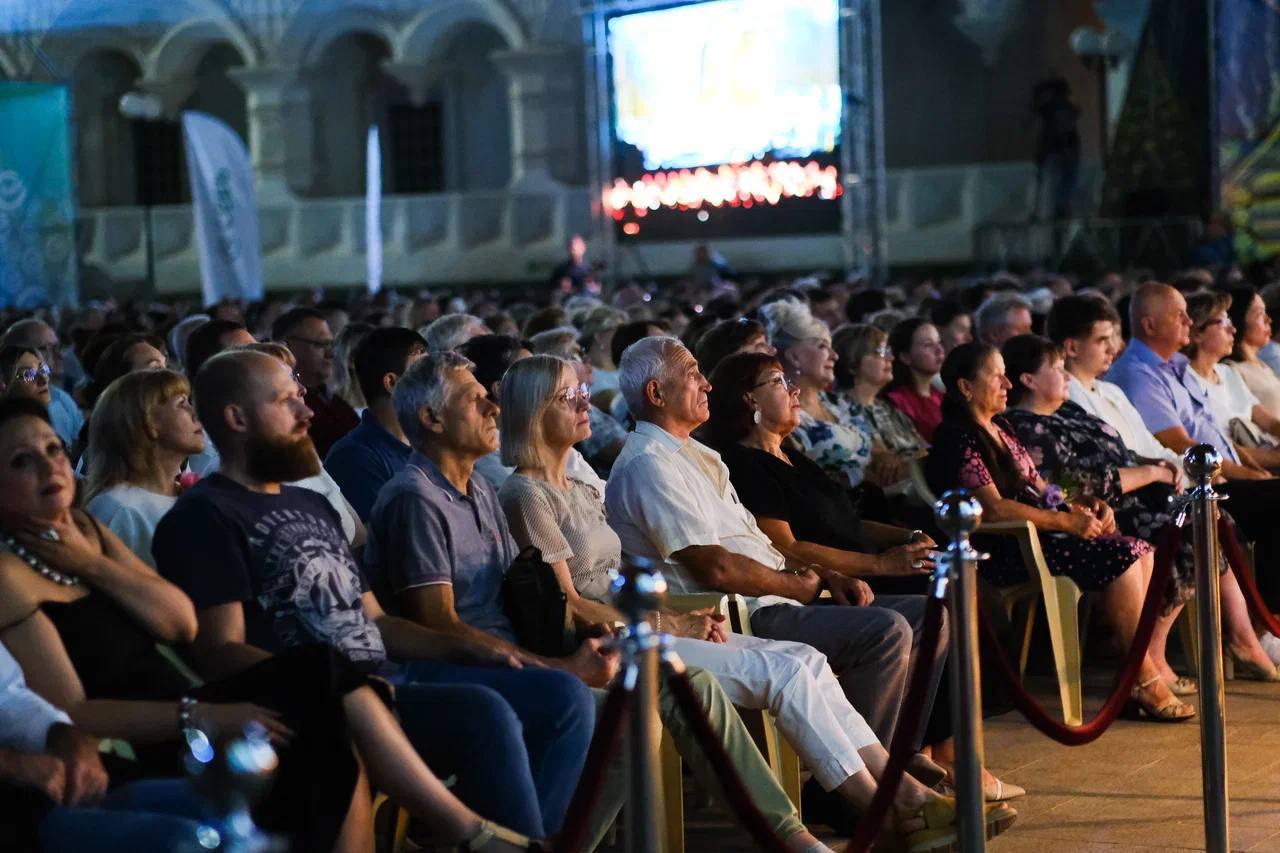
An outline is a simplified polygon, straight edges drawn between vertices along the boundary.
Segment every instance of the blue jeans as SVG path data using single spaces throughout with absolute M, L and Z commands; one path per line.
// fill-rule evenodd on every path
M 583 766 L 594 728 L 595 706 L 589 689 L 577 677 L 557 670 L 465 666 L 435 661 L 420 661 L 405 665 L 397 682 L 397 708 L 405 733 L 429 765 L 441 775 L 457 774 L 456 795 L 479 814 L 536 839 L 559 833 Z
M 89 851 L 152 850 L 158 851 L 201 849 L 197 841 L 201 823 L 197 818 L 198 801 L 185 780 L 156 780 L 129 785 L 112 792 L 102 808 L 58 807 L 50 811 L 38 827 L 41 849 L 49 853 Z M 147 788 L 147 797 L 134 798 L 132 789 Z

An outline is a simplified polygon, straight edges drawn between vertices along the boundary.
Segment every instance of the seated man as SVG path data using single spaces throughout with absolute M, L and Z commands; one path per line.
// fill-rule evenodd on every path
M 301 387 L 284 361 L 254 351 L 232 351 L 216 356 L 204 365 L 195 382 L 197 409 L 208 436 L 220 448 L 221 469 L 184 494 L 156 529 L 152 548 L 157 568 L 192 597 L 199 619 L 199 633 L 189 653 L 199 669 L 210 677 L 236 672 L 284 647 L 319 642 L 331 645 L 358 666 L 387 674 L 396 685 L 397 708 L 405 733 L 432 767 L 460 776 L 455 794 L 483 816 L 537 839 L 558 832 L 584 760 L 595 718 L 590 693 L 576 678 L 545 669 L 521 669 L 507 654 L 385 614 L 365 585 L 329 503 L 315 493 L 283 484 L 316 474 L 321 466 L 308 432 L 310 416 Z M 489 664 L 467 666 L 445 660 Z
M 289 347 L 297 361 L 296 371 L 308 395 L 308 406 L 314 411 L 309 433 L 321 458 L 325 457 L 334 443 L 357 426 L 360 421 L 354 410 L 340 395 L 333 393 L 330 387 L 334 369 L 334 336 L 323 314 L 315 308 L 299 307 L 285 312 L 272 323 L 271 339 Z
M 392 397 L 403 429 L 415 448 L 407 465 L 380 491 L 370 522 L 371 537 L 364 557 L 372 579 L 389 604 L 409 620 L 487 645 L 499 654 L 509 654 L 531 664 L 571 671 L 593 686 L 604 687 L 617 671 L 616 655 L 602 651 L 601 640 L 588 638 L 571 658 L 550 658 L 534 655 L 517 646 L 515 634 L 501 604 L 501 580 L 518 552 L 494 489 L 474 471 L 475 462 L 498 447 L 497 405 L 469 369 L 472 363 L 452 351 L 432 353 L 412 366 L 397 385 Z M 767 770 L 735 711 L 716 681 L 700 670 L 690 669 L 690 679 L 722 741 L 761 808 L 793 850 L 826 851 L 805 829 L 785 795 Z M 702 781 L 720 792 L 719 779 L 699 748 L 688 724 L 677 711 L 665 688 L 660 693 L 660 712 L 681 751 Z M 612 778 L 592 824 L 591 841 L 597 841 L 621 803 L 620 779 Z
M 121 807 L 101 808 L 109 778 L 99 755 L 98 741 L 72 726 L 70 718 L 27 687 L 20 667 L 6 647 L 0 643 L 0 835 L 7 850 L 84 851 L 142 849 L 171 850 L 195 845 L 199 823 L 156 810 L 128 810 L 129 788 L 117 792 Z M 175 802 L 185 800 L 185 782 L 146 783 L 157 797 L 171 797 Z
M 923 596 L 887 596 L 876 598 L 877 606 L 813 606 L 825 584 L 839 600 L 859 600 L 863 584 L 826 568 L 790 567 L 740 501 L 719 454 L 689 436 L 709 417 L 707 392 L 711 389 L 690 352 L 674 337 L 648 337 L 627 348 L 620 363 L 620 388 L 637 423 L 613 468 L 606 492 L 607 515 L 626 553 L 664 562 L 670 587 L 677 592 L 721 591 L 746 597 L 753 633 L 760 637 L 806 643 L 826 655 L 849 700 L 887 747 L 893 734 L 925 610 Z M 933 681 L 935 689 L 946 647 L 942 643 Z
M 1280 531 L 1274 523 L 1274 508 L 1280 498 L 1280 481 L 1256 463 L 1221 430 L 1209 407 L 1209 399 L 1203 385 L 1187 375 L 1190 368 L 1187 357 L 1179 351 L 1190 343 L 1191 322 L 1182 293 L 1167 285 L 1152 282 L 1137 290 L 1130 303 L 1130 328 L 1134 337 L 1106 374 L 1106 379 L 1122 389 L 1148 429 L 1162 445 L 1179 455 L 1200 442 L 1213 445 L 1223 457 L 1222 474 L 1226 481 L 1221 490 L 1234 499 L 1227 506 L 1245 534 L 1257 544 L 1258 583 L 1273 608 L 1280 603 L 1280 574 L 1269 569 L 1280 555 Z
M 334 479 L 362 521 L 367 524 L 379 489 L 409 460 L 410 446 L 396 418 L 392 402 L 392 389 L 407 369 L 427 352 L 426 342 L 418 333 L 402 327 L 374 328 L 357 347 L 353 355 L 354 373 L 367 405 L 357 427 L 337 442 L 324 459 L 324 467 Z

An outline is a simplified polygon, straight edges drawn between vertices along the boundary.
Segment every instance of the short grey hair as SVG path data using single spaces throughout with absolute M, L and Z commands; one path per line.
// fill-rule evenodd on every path
M 450 388 L 450 376 L 458 370 L 472 368 L 474 363 L 453 351 L 431 352 L 416 362 L 399 378 L 392 392 L 392 402 L 397 420 L 412 446 L 418 447 L 427 437 L 420 420 L 421 409 L 426 406 L 438 415 L 442 410 Z
M 631 413 L 638 418 L 649 406 L 644 387 L 652 380 L 662 380 L 669 369 L 672 361 L 679 352 L 688 350 L 679 339 L 671 336 L 649 336 L 636 341 L 623 351 L 618 370 L 620 391 Z
M 535 355 L 543 354 L 556 356 L 563 359 L 571 360 L 580 358 L 581 354 L 578 339 L 578 332 L 573 326 L 563 326 L 537 333 L 528 339 L 529 349 Z
M 1023 308 L 1032 312 L 1032 303 L 1020 293 L 1007 291 L 996 293 L 990 296 L 978 307 L 973 316 L 975 340 L 983 341 L 991 331 L 1006 325 L 1009 313 L 1016 308 Z
M 795 298 L 786 298 L 761 306 L 759 311 L 770 342 L 781 355 L 794 346 L 807 340 L 819 339 L 830 342 L 831 338 L 830 330 L 825 323 L 813 317 L 808 305 Z
M 483 320 L 473 315 L 464 313 L 449 313 L 441 316 L 419 330 L 427 343 L 429 352 L 434 353 L 454 350 L 475 336 L 469 331 L 474 324 L 484 328 Z
M 541 421 L 549 405 L 554 402 L 565 370 L 570 369 L 571 383 L 577 383 L 569 361 L 550 354 L 542 354 L 519 360 L 508 368 L 501 385 L 501 407 L 499 416 L 501 461 L 504 465 L 518 467 L 531 467 L 540 463 L 545 445 Z

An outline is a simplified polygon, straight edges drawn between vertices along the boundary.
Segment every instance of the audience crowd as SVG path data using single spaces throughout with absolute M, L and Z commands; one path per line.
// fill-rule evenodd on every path
M 1131 646 L 1176 495 L 1187 486 L 1180 454 L 1199 442 L 1218 448 L 1230 522 L 1252 546 L 1257 582 L 1270 606 L 1280 606 L 1280 529 L 1270 521 L 1280 496 L 1280 280 L 1247 282 L 1236 270 L 1191 270 L 1170 279 L 1110 273 L 1092 282 L 1038 274 L 872 286 L 862 282 L 689 280 L 649 292 L 631 284 L 608 296 L 569 275 L 535 302 L 525 290 L 321 299 L 307 291 L 251 305 L 113 304 L 5 316 L 0 355 L 0 828 L 19 850 L 173 849 L 213 819 L 184 776 L 180 749 L 198 729 L 218 744 L 256 725 L 278 749 L 279 767 L 253 818 L 296 850 L 372 850 L 374 793 L 407 811 L 416 838 L 468 850 L 515 851 L 562 833 L 606 691 L 619 672 L 611 583 L 629 555 L 661 566 L 674 598 L 651 618 L 687 664 L 695 695 L 756 804 L 791 851 L 826 852 L 809 825 L 849 832 L 878 789 L 916 659 L 934 655 L 923 723 L 886 832 L 911 851 L 951 849 L 956 840 L 947 646 L 921 648 L 927 578 L 942 537 L 932 528 L 931 493 L 965 487 L 983 504 L 984 520 L 1034 522 L 1048 568 L 1092 596 L 1119 649 Z M 1169 662 L 1167 637 L 1193 590 L 1190 536 L 1183 537 L 1130 706 L 1154 723 L 1193 719 L 1198 684 Z M 1253 623 L 1234 574 L 1220 575 L 1225 646 L 1241 676 L 1280 682 L 1280 640 Z M 800 813 L 754 744 L 736 709 L 769 711 L 809 775 Z M 657 715 L 700 787 L 723 799 L 724 785 L 664 686 Z M 1015 540 L 979 535 L 983 584 L 994 592 L 1031 580 Z M 611 762 L 585 837 L 599 845 L 625 799 L 625 768 Z M 985 775 L 989 835 L 1012 825 L 1020 786 Z M 530 570 L 548 572 L 561 596 L 515 582 Z M 730 625 L 716 599 L 729 594 L 744 604 L 742 624 Z M 988 714 L 1007 708 L 989 683 Z M 563 606 L 563 627 L 542 617 Z

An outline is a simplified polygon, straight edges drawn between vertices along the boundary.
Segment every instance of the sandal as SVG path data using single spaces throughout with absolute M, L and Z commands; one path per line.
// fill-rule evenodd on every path
M 926 801 L 919 811 L 906 817 L 920 819 L 924 824 L 923 828 L 901 833 L 902 849 L 908 853 L 954 853 L 959 850 L 956 826 L 956 803 L 951 797 L 937 797 Z M 1017 819 L 1017 811 L 1003 802 L 985 805 L 985 837 L 989 840 L 1009 829 Z
M 1181 676 L 1171 681 L 1165 681 L 1165 684 L 1173 695 L 1178 697 L 1198 695 L 1198 686 L 1196 680 L 1186 677 Z
M 1126 715 L 1132 719 L 1145 720 L 1165 723 L 1184 722 L 1195 717 L 1196 713 L 1194 706 L 1182 702 L 1174 695 L 1158 705 L 1145 697 L 1142 693 L 1161 679 L 1157 675 L 1148 680 L 1135 685 L 1125 708 Z
M 1280 682 L 1280 667 L 1274 666 L 1269 668 L 1261 666 L 1251 659 L 1239 654 L 1229 646 L 1226 650 L 1227 654 L 1234 664 L 1236 677 L 1241 679 L 1268 682 Z

